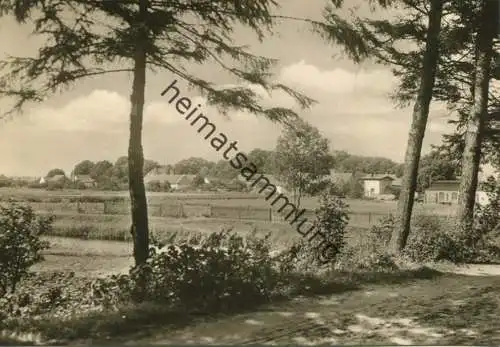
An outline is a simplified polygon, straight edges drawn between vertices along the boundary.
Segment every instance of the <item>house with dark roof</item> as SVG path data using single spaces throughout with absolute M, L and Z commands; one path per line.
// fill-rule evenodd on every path
M 62 183 L 66 180 L 66 176 L 62 174 L 58 174 L 51 177 L 47 177 L 45 178 L 45 182 L 55 182 Z
M 180 174 L 174 174 L 172 170 L 168 170 L 168 169 L 164 167 L 160 167 L 152 170 L 145 175 L 144 180 L 145 184 L 152 182 L 158 182 L 163 183 L 168 182 L 172 190 L 177 190 L 186 188 L 192 185 L 196 175 Z
M 92 188 L 96 187 L 97 184 L 95 180 L 89 175 L 73 175 L 72 178 L 73 183 L 75 183 L 79 185 L 83 185 L 86 188 Z
M 351 179 L 355 177 L 354 173 L 342 172 L 338 172 L 331 168 L 329 176 L 327 178 L 332 182 L 335 184 L 339 185 L 348 183 Z
M 262 189 L 262 193 L 269 193 L 270 191 L 268 188 L 265 192 L 266 186 L 272 188 L 273 186 L 276 187 L 276 193 L 281 194 L 285 194 L 287 191 L 284 184 L 275 176 L 271 174 L 255 174 L 250 181 L 248 180 L 240 174 L 237 178 L 240 181 L 244 183 L 255 192 L 260 192 Z

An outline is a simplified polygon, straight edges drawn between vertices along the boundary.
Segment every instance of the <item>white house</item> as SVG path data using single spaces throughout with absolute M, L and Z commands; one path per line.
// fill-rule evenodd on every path
M 459 199 L 459 187 L 460 183 L 459 180 L 438 180 L 433 182 L 425 191 L 424 199 L 425 203 L 452 204 L 457 204 Z M 478 188 L 476 192 L 476 203 L 483 206 L 489 204 L 489 198 L 486 192 L 481 189 L 482 182 L 479 182 Z
M 363 182 L 364 190 L 364 196 L 366 197 L 375 198 L 384 195 L 388 195 L 392 193 L 390 189 L 392 187 L 392 183 L 394 179 L 391 175 L 387 174 L 374 174 L 360 178 Z

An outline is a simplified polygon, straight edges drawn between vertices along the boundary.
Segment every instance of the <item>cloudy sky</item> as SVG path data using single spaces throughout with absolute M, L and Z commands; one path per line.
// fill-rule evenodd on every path
M 401 162 L 404 154 L 412 109 L 395 109 L 387 96 L 395 84 L 388 67 L 372 65 L 356 65 L 341 57 L 339 48 L 325 43 L 302 26 L 295 23 L 284 23 L 277 28 L 277 35 L 259 43 L 249 31 L 239 30 L 234 34 L 239 42 L 250 45 L 254 53 L 279 59 L 275 79 L 317 100 L 318 104 L 300 115 L 320 129 L 324 136 L 330 139 L 332 148 L 362 155 L 384 156 Z M 80 82 L 75 88 L 44 103 L 31 107 L 25 114 L 0 125 L 0 173 L 11 175 L 44 175 L 50 168 L 59 167 L 70 171 L 75 163 L 85 159 L 96 160 L 107 159 L 113 161 L 127 152 L 129 97 L 132 76 L 124 74 L 106 76 Z M 168 73 L 148 73 L 144 134 L 145 157 L 164 163 L 172 163 L 191 156 L 199 156 L 214 160 L 222 159 L 195 130 L 159 94 L 176 77 Z M 202 106 L 205 113 L 232 141 L 237 140 L 240 150 L 248 151 L 256 147 L 269 149 L 274 147 L 281 128 L 267 120 L 243 113 L 230 114 L 228 118 L 219 115 L 216 110 Z M 37 51 L 37 43 L 24 28 L 4 19 L 0 23 L 0 45 L 3 53 L 14 55 L 29 55 Z M 282 6 L 282 14 L 314 18 L 319 18 L 323 1 L 286 0 Z M 438 108 L 432 110 L 423 150 L 428 150 L 431 143 L 439 143 L 442 132 L 447 131 L 447 112 Z M 194 73 L 222 84 L 236 83 L 209 64 L 191 67 Z M 293 106 L 291 99 L 281 94 L 274 94 L 264 102 L 276 105 Z M 182 94 L 202 101 L 180 81 Z M 0 110 L 5 110 L 7 102 L 0 99 Z

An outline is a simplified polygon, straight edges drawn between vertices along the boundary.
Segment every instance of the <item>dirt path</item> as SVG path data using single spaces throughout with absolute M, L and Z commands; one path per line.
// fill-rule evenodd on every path
M 184 329 L 158 333 L 146 340 L 136 341 L 129 343 L 178 344 L 298 344 L 304 345 L 319 344 L 440 344 L 500 344 L 500 284 L 500 265 L 478 265 L 460 266 L 440 265 L 434 267 L 444 275 L 432 280 L 420 280 L 404 284 L 370 285 L 357 290 L 312 298 L 298 298 L 285 304 L 272 306 L 250 313 L 198 323 Z M 46 261 L 35 266 L 34 271 L 74 271 L 77 275 L 98 276 L 127 271 L 132 264 L 132 244 L 123 242 L 79 240 L 64 238 L 50 238 L 52 248 L 46 253 Z
M 471 277 L 456 275 L 444 275 L 440 278 L 429 280 L 421 280 L 402 285 L 377 285 L 346 293 L 309 298 L 300 298 L 285 304 L 266 308 L 257 312 L 197 324 L 184 329 L 157 335 L 138 343 L 189 345 L 194 344 L 266 344 L 271 345 L 294 344 L 306 345 L 329 344 L 395 344 L 402 345 L 485 344 L 500 343 L 500 322 L 495 317 L 500 316 L 499 277 Z

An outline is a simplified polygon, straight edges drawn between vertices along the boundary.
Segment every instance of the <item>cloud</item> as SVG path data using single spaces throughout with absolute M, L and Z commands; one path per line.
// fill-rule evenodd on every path
M 330 94 L 340 94 L 363 93 L 380 95 L 391 91 L 394 86 L 395 80 L 391 72 L 386 69 L 380 69 L 371 71 L 361 70 L 357 72 L 353 72 L 340 68 L 336 68 L 332 70 L 321 70 L 317 67 L 307 63 L 303 60 L 288 66 L 281 70 L 280 79 L 286 83 L 301 86 L 313 91 L 315 90 L 324 92 Z
M 112 161 L 126 153 L 128 138 L 128 123 L 130 104 L 128 97 L 111 90 L 98 89 L 59 105 L 42 107 L 0 129 L 0 155 L 3 161 L 3 174 L 41 174 L 53 167 L 60 167 L 69 170 L 79 161 L 84 159 L 97 160 L 107 159 Z M 323 135 L 330 139 L 334 149 L 344 149 L 357 154 L 385 156 L 398 160 L 403 159 L 411 118 L 412 108 L 396 109 L 384 93 L 390 92 L 390 86 L 385 78 L 390 75 L 389 71 L 361 71 L 358 75 L 342 69 L 322 70 L 315 66 L 299 62 L 282 68 L 279 81 L 319 101 L 312 109 L 298 112 L 301 116 L 319 129 Z M 218 160 L 222 158 L 209 144 L 177 111 L 174 103 L 170 104 L 166 96 L 145 104 L 143 139 L 145 156 L 168 164 L 190 156 L 202 156 L 212 160 Z M 273 148 L 281 131 L 281 127 L 261 117 L 242 111 L 231 111 L 226 118 L 214 107 L 207 105 L 206 100 L 179 82 L 178 85 L 181 95 L 191 98 L 193 107 L 200 104 L 199 111 L 206 115 L 230 141 L 238 141 L 238 148 L 243 151 L 249 151 L 256 147 L 269 149 Z M 432 143 L 438 142 L 441 134 L 447 129 L 446 118 L 441 117 L 444 111 L 439 105 L 433 104 L 428 129 L 424 143 L 424 150 Z M 274 91 L 269 94 L 260 87 L 248 84 L 260 97 L 265 106 L 297 107 L 294 99 L 282 91 Z M 330 81 L 342 79 L 344 88 Z

